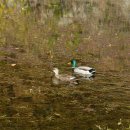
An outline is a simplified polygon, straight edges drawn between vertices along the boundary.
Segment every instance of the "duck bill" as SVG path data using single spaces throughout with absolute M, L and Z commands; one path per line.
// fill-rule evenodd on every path
M 71 62 L 66 63 L 69 65 L 71 65 Z

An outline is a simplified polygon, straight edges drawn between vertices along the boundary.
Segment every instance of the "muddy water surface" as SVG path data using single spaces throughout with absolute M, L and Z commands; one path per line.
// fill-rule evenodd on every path
M 118 71 L 111 71 L 105 72 L 101 70 L 97 70 L 98 72 L 94 80 L 90 81 L 86 80 L 81 81 L 78 85 L 70 86 L 65 84 L 53 85 L 51 79 L 52 74 L 50 65 L 47 61 L 40 65 L 29 66 L 28 64 L 16 63 L 16 66 L 11 66 L 11 64 L 15 62 L 13 57 L 9 60 L 6 55 L 1 61 L 0 66 L 0 124 L 0 130 L 107 130 L 130 130 L 130 77 L 129 72 L 125 70 L 120 72 Z M 66 72 L 71 71 L 71 69 L 60 66 L 64 60 L 58 59 L 53 63 L 60 68 L 62 72 Z

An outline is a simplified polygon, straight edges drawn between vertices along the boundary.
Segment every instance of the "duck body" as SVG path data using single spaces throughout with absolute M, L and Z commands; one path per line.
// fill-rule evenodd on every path
M 64 74 L 61 75 L 60 73 L 59 75 L 55 75 L 56 78 L 62 81 L 68 82 L 73 80 L 77 78 L 76 77 L 67 75 L 66 74 L 62 75 Z
M 59 69 L 58 68 L 54 68 L 53 71 L 55 75 L 55 79 L 56 79 L 63 82 L 67 82 L 71 83 L 78 84 L 76 80 L 76 77 L 74 76 L 69 75 L 65 74 L 59 74 Z
M 71 62 L 74 74 L 87 78 L 93 78 L 95 76 L 96 70 L 93 68 L 85 66 L 81 66 L 77 67 L 77 63 L 75 59 L 71 60 Z
M 77 74 L 83 77 L 89 78 L 94 77 L 95 73 L 96 73 L 95 69 L 88 67 L 83 66 L 79 66 L 79 67 L 74 68 L 74 70 L 73 70 L 75 74 Z

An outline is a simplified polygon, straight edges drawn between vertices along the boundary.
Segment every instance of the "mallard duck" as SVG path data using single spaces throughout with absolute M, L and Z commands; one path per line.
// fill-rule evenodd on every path
M 76 82 L 76 77 L 74 76 L 69 75 L 65 74 L 59 74 L 59 69 L 58 68 L 54 68 L 53 71 L 55 75 L 55 78 L 59 80 L 59 81 L 68 82 L 76 84 L 78 84 L 77 80 Z
M 96 70 L 93 68 L 85 66 L 79 66 L 78 68 L 77 63 L 78 62 L 74 59 L 73 58 L 69 64 L 71 64 L 73 69 L 74 74 L 79 74 L 77 75 L 90 79 L 88 78 L 93 78 L 95 76 Z

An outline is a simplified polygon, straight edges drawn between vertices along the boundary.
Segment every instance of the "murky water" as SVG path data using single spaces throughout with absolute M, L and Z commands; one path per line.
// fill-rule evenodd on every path
M 31 67 L 27 65 L 19 64 L 13 67 L 8 63 L 2 62 L 0 66 L 0 79 L 1 77 L 0 86 L 0 129 L 3 130 L 107 130 L 105 129 L 114 130 L 130 130 L 130 76 L 128 71 L 120 71 L 122 72 L 115 71 L 111 71 L 105 72 L 98 69 L 95 79 L 91 81 L 85 80 L 81 81 L 79 85 L 70 86 L 65 84 L 55 85 L 52 84 L 51 77 L 52 76 L 50 67 L 49 63 L 45 62 L 40 66 L 36 65 Z M 60 66 L 62 59 L 58 59 L 54 61 L 54 66 Z M 67 72 L 72 70 L 66 66 L 60 67 L 63 72 Z

